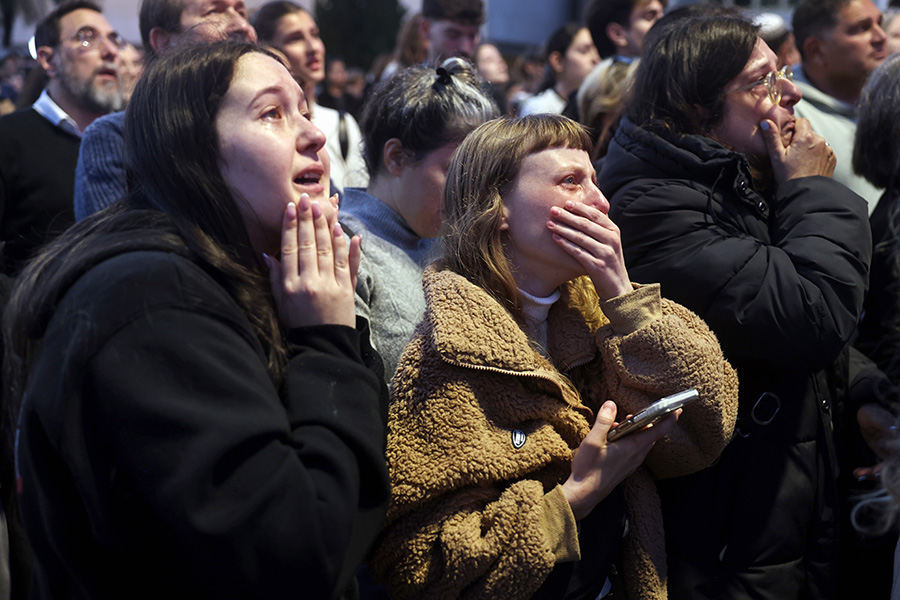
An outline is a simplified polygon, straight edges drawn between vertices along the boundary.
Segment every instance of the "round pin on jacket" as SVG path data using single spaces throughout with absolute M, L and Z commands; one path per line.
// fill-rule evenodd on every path
M 519 449 L 523 447 L 526 441 L 526 434 L 522 431 L 517 429 L 512 431 L 511 436 L 513 446 L 515 449 Z

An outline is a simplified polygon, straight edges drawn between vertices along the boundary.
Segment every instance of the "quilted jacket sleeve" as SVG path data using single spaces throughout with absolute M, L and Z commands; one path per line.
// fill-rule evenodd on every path
M 872 244 L 864 201 L 837 182 L 825 177 L 807 177 L 786 182 L 778 188 L 766 220 L 735 200 L 718 200 L 706 190 L 668 182 L 625 195 L 617 204 L 614 218 L 621 229 L 626 261 L 631 277 L 636 281 L 661 283 L 664 296 L 692 308 L 715 330 L 727 356 L 735 360 L 753 360 L 790 369 L 812 371 L 831 363 L 845 346 L 857 323 L 865 291 Z

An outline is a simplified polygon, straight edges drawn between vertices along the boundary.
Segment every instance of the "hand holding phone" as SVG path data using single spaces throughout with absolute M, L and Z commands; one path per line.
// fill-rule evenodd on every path
M 667 415 L 697 399 L 699 395 L 696 389 L 693 388 L 662 398 L 638 413 L 630 417 L 608 432 L 607 437 L 607 442 L 611 442 L 622 437 L 651 425 Z

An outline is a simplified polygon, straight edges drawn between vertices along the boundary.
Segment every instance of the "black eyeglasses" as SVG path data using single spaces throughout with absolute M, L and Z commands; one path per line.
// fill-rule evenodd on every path
M 88 49 L 98 47 L 104 38 L 97 30 L 92 27 L 82 27 L 71 39 L 78 42 L 84 48 Z M 119 50 L 123 49 L 127 44 L 126 40 L 116 32 L 112 32 L 106 36 L 106 39 L 115 47 Z
M 781 70 L 771 72 L 755 82 L 737 88 L 730 93 L 748 90 L 761 85 L 765 85 L 769 97 L 773 104 L 779 104 L 783 94 L 783 81 L 793 82 L 793 72 L 790 66 L 785 65 Z

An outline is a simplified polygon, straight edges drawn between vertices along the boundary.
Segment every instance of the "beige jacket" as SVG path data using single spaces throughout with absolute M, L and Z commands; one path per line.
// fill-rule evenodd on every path
M 425 276 L 426 314 L 399 363 L 393 379 L 387 455 L 392 479 L 393 500 L 371 567 L 394 598 L 529 598 L 557 563 L 579 559 L 576 522 L 560 486 L 569 476 L 573 453 L 589 430 L 596 410 L 605 399 L 614 399 L 622 415 L 639 411 L 660 397 L 691 387 L 697 388 L 701 398 L 685 410 L 674 433 L 656 444 L 642 468 L 626 480 L 625 488 L 631 525 L 623 547 L 626 582 L 630 598 L 665 599 L 666 566 L 662 518 L 653 477 L 675 477 L 701 470 L 713 462 L 730 439 L 737 412 L 737 377 L 722 354 L 715 336 L 698 317 L 680 305 L 659 298 L 659 286 L 651 285 L 599 304 L 590 283 L 580 282 L 590 299 L 579 304 L 571 282 L 548 314 L 548 352 L 554 364 L 536 351 L 510 313 L 480 288 L 453 272 L 427 270 Z

